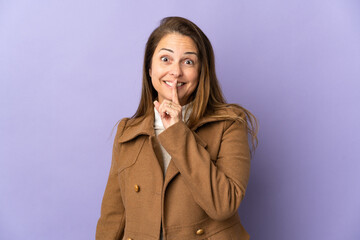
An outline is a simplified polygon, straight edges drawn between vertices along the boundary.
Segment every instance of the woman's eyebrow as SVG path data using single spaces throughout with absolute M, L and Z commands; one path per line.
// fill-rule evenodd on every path
M 164 48 L 162 48 L 158 51 L 160 52 L 162 50 L 168 51 L 172 53 L 174 53 L 174 51 L 170 49 Z
M 174 51 L 170 49 L 166 48 L 161 48 L 159 51 L 159 52 L 163 50 L 168 51 L 172 53 L 174 53 Z M 197 56 L 198 54 L 195 52 L 186 52 L 183 54 L 193 54 Z
M 195 52 L 186 52 L 183 54 L 193 54 L 197 56 L 198 54 Z

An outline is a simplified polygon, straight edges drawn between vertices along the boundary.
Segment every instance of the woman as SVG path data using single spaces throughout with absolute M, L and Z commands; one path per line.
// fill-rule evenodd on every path
M 211 44 L 203 32 L 193 23 L 186 19 L 178 17 L 169 17 L 162 20 L 160 26 L 153 31 L 148 40 L 145 51 L 141 100 L 138 108 L 134 116 L 120 121 L 114 143 L 112 163 L 108 181 L 102 202 L 101 215 L 97 226 L 96 239 L 118 239 L 139 240 L 178 239 L 182 240 L 203 239 L 224 240 L 228 239 L 243 240 L 250 238 L 241 224 L 237 211 L 245 192 L 249 176 L 250 162 L 250 151 L 248 141 L 248 132 L 252 137 L 254 147 L 256 142 L 256 120 L 250 112 L 235 104 L 226 104 L 219 86 L 215 72 L 214 56 Z

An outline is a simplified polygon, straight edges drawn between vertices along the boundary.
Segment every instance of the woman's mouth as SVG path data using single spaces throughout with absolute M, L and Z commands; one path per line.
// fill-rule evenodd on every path
M 166 84 L 171 87 L 172 87 L 174 82 L 166 81 L 164 81 L 165 83 Z M 186 83 L 182 82 L 177 82 L 177 87 L 180 87 L 184 85 Z

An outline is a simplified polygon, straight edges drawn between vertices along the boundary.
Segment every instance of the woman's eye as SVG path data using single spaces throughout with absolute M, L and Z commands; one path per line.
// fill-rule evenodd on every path
M 161 61 L 166 62 L 168 62 L 170 60 L 166 57 L 161 57 Z
M 193 65 L 195 63 L 191 60 L 187 60 L 186 59 L 185 64 L 188 64 Z

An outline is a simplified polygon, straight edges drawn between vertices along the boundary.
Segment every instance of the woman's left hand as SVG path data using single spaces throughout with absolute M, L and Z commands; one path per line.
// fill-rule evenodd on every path
M 177 81 L 176 79 L 173 83 L 172 88 L 172 101 L 171 101 L 164 99 L 161 104 L 157 101 L 153 101 L 156 109 L 159 113 L 163 124 L 165 128 L 166 129 L 172 125 L 180 121 L 182 121 L 182 108 L 179 102 L 177 91 Z

